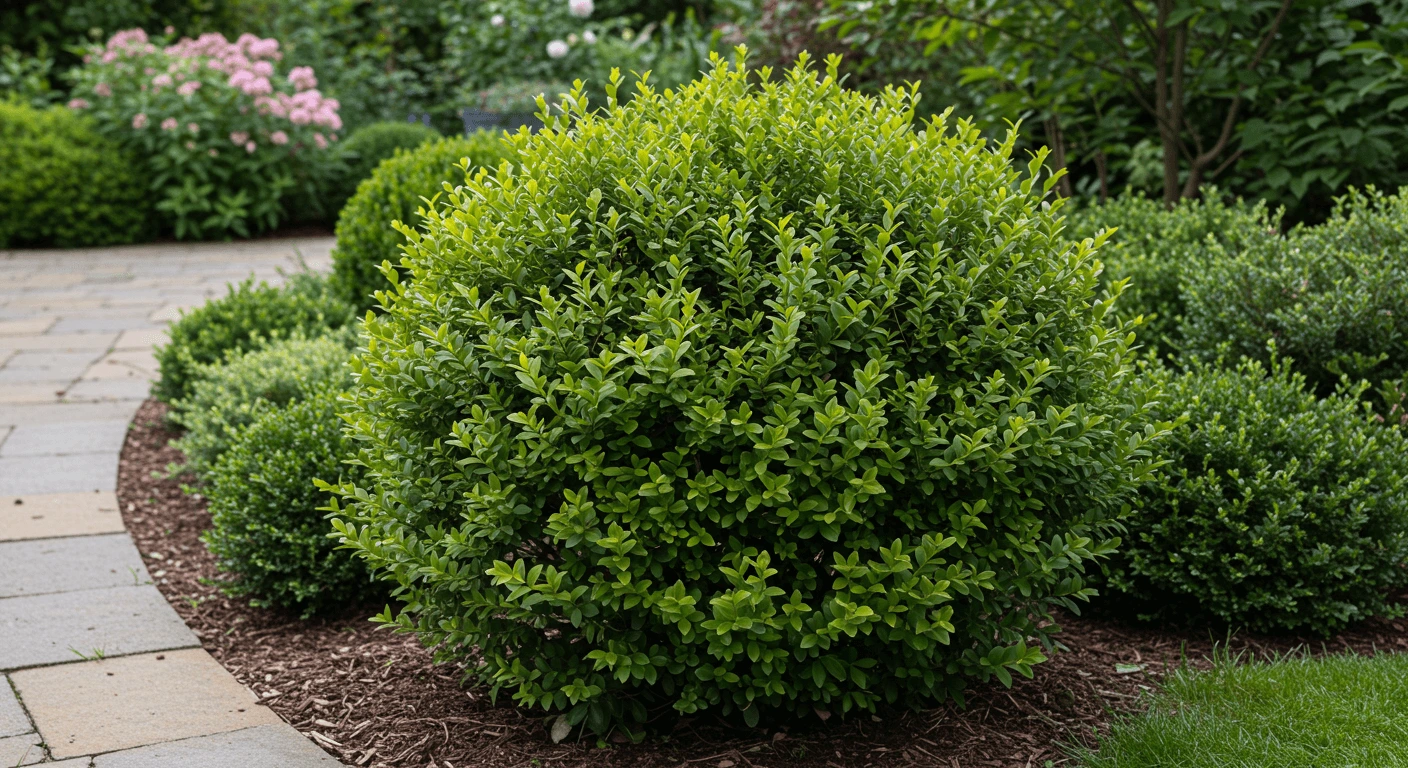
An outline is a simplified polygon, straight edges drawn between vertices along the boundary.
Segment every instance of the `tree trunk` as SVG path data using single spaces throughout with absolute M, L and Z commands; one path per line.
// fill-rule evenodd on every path
M 1049 144 L 1052 151 L 1051 159 L 1056 170 L 1067 171 L 1064 135 L 1060 127 L 1059 117 L 1053 115 L 1044 122 Z M 1066 173 L 1057 181 L 1057 187 L 1059 194 L 1066 198 L 1074 197 L 1070 174 Z

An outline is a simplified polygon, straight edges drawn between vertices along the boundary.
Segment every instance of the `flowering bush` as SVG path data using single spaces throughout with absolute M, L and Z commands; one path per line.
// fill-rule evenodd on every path
M 314 188 L 335 168 L 336 156 L 326 151 L 342 126 L 338 102 L 321 94 L 311 67 L 295 67 L 281 76 L 276 65 L 282 58 L 278 41 L 245 34 L 233 42 L 213 33 L 168 44 L 138 28 L 117 33 L 102 47 L 93 49 L 76 75 L 72 108 L 90 113 L 101 130 L 146 159 L 157 206 L 178 238 L 242 235 L 275 227 L 284 216 L 282 201 L 297 185 Z

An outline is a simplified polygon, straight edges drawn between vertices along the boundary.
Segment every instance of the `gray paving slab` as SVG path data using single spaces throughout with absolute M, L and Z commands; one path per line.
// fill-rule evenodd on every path
M 325 768 L 342 765 L 288 725 L 266 725 L 223 734 L 201 737 L 97 756 L 94 768 L 250 768 L 257 766 L 288 768 Z
M 46 757 L 40 737 L 36 732 L 26 735 L 4 738 L 0 738 L 0 766 L 25 766 L 41 763 Z
M 0 674 L 0 737 L 10 737 L 32 732 L 34 728 L 22 708 L 8 678 Z
M 73 371 L 80 373 L 102 356 L 103 351 L 93 350 L 74 352 L 58 352 L 23 350 L 15 353 L 6 363 L 6 368 L 25 368 L 54 369 L 59 371 L 61 375 Z M 3 346 L 3 339 L 0 339 L 0 346 Z
M 0 598 L 5 598 L 111 587 L 134 586 L 151 582 L 141 557 L 127 533 L 0 542 Z
M 150 393 L 150 383 L 144 377 L 105 379 L 84 379 L 67 388 L 65 394 L 65 400 L 132 400 L 141 401 L 147 399 Z
M 131 419 L 140 404 L 123 401 L 66 404 L 62 403 L 32 403 L 0 404 L 0 425 L 21 426 L 35 424 L 49 424 L 76 421 L 86 421 Z
M 63 370 L 43 368 L 12 368 L 8 366 L 0 369 L 0 387 L 12 385 L 47 384 L 63 385 L 77 379 L 83 373 L 82 369 L 75 373 Z
M 56 455 L 91 453 L 120 452 L 127 432 L 129 420 L 107 420 L 103 421 L 78 421 L 44 425 L 28 425 L 14 428 L 13 432 L 0 446 L 0 457 Z
M 117 465 L 119 456 L 117 452 L 107 452 L 54 456 L 26 456 L 0 457 L 0 496 L 115 490 Z
M 85 658 L 108 657 L 196 646 L 198 641 L 154 586 L 126 586 L 119 587 L 0 599 L 0 672 L 41 665 L 75 662 Z

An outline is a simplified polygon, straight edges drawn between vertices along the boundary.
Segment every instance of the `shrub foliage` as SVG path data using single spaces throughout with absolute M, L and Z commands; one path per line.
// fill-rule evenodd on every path
M 417 211 L 442 194 L 446 183 L 456 187 L 464 182 L 467 168 L 496 167 L 508 154 L 509 148 L 495 132 L 479 132 L 468 137 L 453 137 L 427 143 L 411 151 L 399 152 L 375 169 L 343 209 L 336 227 L 337 244 L 333 253 L 334 267 L 332 281 L 341 296 L 361 308 L 370 308 L 375 302 L 373 294 L 392 286 L 381 270 L 384 261 L 399 264 L 405 238 L 389 225 L 395 220 L 413 226 L 419 222 Z M 467 158 L 468 167 L 457 165 Z
M 329 387 L 345 389 L 346 369 L 352 335 L 349 328 L 337 334 L 310 339 L 298 338 L 286 339 L 199 369 L 194 375 L 189 397 L 172 403 L 170 419 L 187 430 L 174 444 L 187 458 L 186 468 L 203 479 L 225 451 L 240 428 L 247 426 L 272 409 L 282 407 Z
M 133 158 L 95 131 L 89 120 L 62 106 L 43 110 L 0 100 L 0 222 L 0 248 L 30 246 L 80 247 L 134 242 L 147 232 L 146 218 L 149 211 L 145 186 Z
M 186 313 L 169 328 L 169 342 L 157 350 L 160 378 L 153 388 L 154 396 L 171 404 L 189 397 L 192 384 L 201 366 L 223 361 L 229 356 L 263 346 L 272 340 L 299 335 L 309 337 L 346 326 L 355 319 L 355 310 L 332 295 L 324 279 L 305 273 L 293 275 L 286 287 L 272 287 L 262 283 L 255 287 L 252 278 L 230 287 L 227 295 Z
M 1257 239 L 1241 249 L 1212 258 L 1203 269 L 1186 274 L 1187 317 L 1182 327 L 1188 352 L 1205 360 L 1213 361 L 1225 353 L 1267 360 L 1269 342 L 1274 342 L 1279 353 L 1293 359 L 1313 389 L 1323 395 L 1333 391 L 1342 375 L 1376 381 L 1399 378 L 1408 372 L 1408 254 L 1408 195 L 1386 195 L 1371 188 L 1362 192 L 1354 191 L 1337 201 L 1333 216 L 1322 225 L 1292 229 L 1285 238 Z
M 512 137 L 522 167 L 480 172 L 409 236 L 406 272 L 384 315 L 367 322 L 368 347 L 352 364 L 356 385 L 345 412 L 367 480 L 341 488 L 346 505 L 334 523 L 349 546 L 399 587 L 403 610 L 381 616 L 467 664 L 495 689 L 603 732 L 614 722 L 640 722 L 657 706 L 738 713 L 751 723 L 767 712 L 871 709 L 878 703 L 958 696 L 970 680 L 1028 674 L 1051 648 L 1051 609 L 1087 599 L 1086 566 L 1114 550 L 1122 497 L 1157 465 L 1146 450 L 1161 430 L 1147 420 L 1148 394 L 1130 375 L 1128 331 L 1097 296 L 1095 243 L 1066 240 L 1037 155 L 1023 175 L 1011 166 L 1012 136 L 993 146 L 967 122 L 912 125 L 917 94 L 901 87 L 873 97 L 840 88 L 833 58 L 824 77 L 800 64 L 779 81 L 760 83 L 716 58 L 710 74 L 678 91 L 649 90 L 597 114 L 575 93 L 543 132 Z
M 421 145 L 438 137 L 439 133 L 429 126 L 401 121 L 373 123 L 352 133 L 340 147 L 347 166 L 340 184 L 332 191 L 334 211 L 339 211 L 352 196 L 361 182 L 370 177 L 378 166 L 401 149 L 413 150 Z
M 1305 631 L 1327 634 L 1368 616 L 1399 614 L 1390 602 L 1393 591 L 1408 586 L 1403 560 L 1408 554 L 1408 440 L 1367 413 L 1356 389 L 1319 400 L 1285 359 L 1273 358 L 1269 372 L 1259 361 L 1244 361 L 1231 371 L 1198 364 L 1185 374 L 1155 373 L 1166 384 L 1168 414 L 1186 412 L 1189 417 L 1162 450 L 1173 461 L 1160 482 L 1145 486 L 1138 496 L 1125 544 L 1110 566 L 1110 587 L 1117 599 L 1132 601 L 1146 618 L 1196 624 L 1213 623 L 1261 631 Z
M 1119 314 L 1130 317 L 1145 316 L 1145 321 L 1137 335 L 1142 345 L 1159 353 L 1176 352 L 1181 346 L 1180 325 L 1186 312 L 1183 295 L 1185 275 L 1203 270 L 1209 259 L 1220 253 L 1236 252 L 1253 242 L 1278 238 L 1279 216 L 1268 214 L 1264 204 L 1227 203 L 1213 189 L 1201 200 L 1182 200 L 1171 211 L 1160 201 L 1129 192 L 1104 204 L 1076 210 L 1068 218 L 1068 232 L 1077 240 L 1093 236 L 1105 228 L 1117 230 L 1099 256 L 1106 268 L 1102 278 L 1108 283 L 1128 279 L 1129 285 L 1118 302 Z
M 328 497 L 313 484 L 318 479 L 329 481 L 355 477 L 355 468 L 343 464 L 352 451 L 342 434 L 336 412 L 336 391 L 325 391 L 282 408 L 272 408 L 250 426 L 239 431 L 229 450 L 216 461 L 207 490 L 213 527 L 203 537 L 222 569 L 234 577 L 220 585 L 230 595 L 252 598 L 253 604 L 299 610 L 305 617 L 323 609 L 344 607 L 348 602 L 370 594 L 372 585 L 364 565 L 330 541 L 323 508 Z

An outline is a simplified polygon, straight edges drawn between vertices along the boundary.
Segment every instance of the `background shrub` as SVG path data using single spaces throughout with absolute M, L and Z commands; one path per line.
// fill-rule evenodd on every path
M 438 132 L 432 128 L 421 124 L 402 121 L 373 123 L 352 133 L 341 147 L 346 164 L 346 171 L 340 182 L 331 192 L 331 210 L 339 211 L 354 194 L 359 184 L 370 176 L 380 163 L 394 155 L 398 149 L 413 149 L 439 136 Z
M 186 429 L 185 434 L 174 443 L 185 455 L 188 469 L 203 480 L 240 428 L 247 426 L 269 411 L 329 388 L 346 389 L 348 376 L 347 362 L 356 337 L 350 325 L 335 334 L 312 339 L 294 338 L 275 342 L 266 347 L 233 356 L 219 363 L 199 367 L 192 373 L 188 397 L 174 402 L 169 412 L 171 420 Z
M 445 182 L 457 186 L 464 183 L 466 172 L 456 165 L 467 157 L 470 169 L 483 166 L 494 167 L 511 154 L 511 148 L 503 141 L 501 132 L 481 131 L 467 137 L 450 137 L 428 143 L 411 151 L 401 151 L 375 169 L 344 208 L 338 220 L 331 281 L 340 296 L 362 309 L 371 307 L 375 302 L 373 292 L 391 287 L 379 268 L 383 261 L 399 264 L 404 236 L 390 225 L 392 221 L 400 221 L 410 226 L 419 225 L 417 210 L 426 205 L 425 200 L 443 194 Z
M 1408 200 L 1402 194 L 1387 196 L 1371 188 L 1363 192 L 1354 191 L 1337 201 L 1332 217 L 1320 226 L 1294 228 L 1285 238 L 1255 239 L 1240 249 L 1226 251 L 1186 277 L 1187 314 L 1182 328 L 1188 352 L 1208 362 L 1221 357 L 1224 343 L 1233 355 L 1267 360 L 1269 342 L 1274 342 L 1279 353 L 1293 359 L 1313 389 L 1323 395 L 1333 391 L 1341 375 L 1378 381 L 1401 378 L 1408 370 L 1408 252 Z
M 324 609 L 342 607 L 373 592 L 365 566 L 328 539 L 325 517 L 326 494 L 315 488 L 314 480 L 355 479 L 355 468 L 343 462 L 352 453 L 341 432 L 336 411 L 337 391 L 326 391 L 284 407 L 270 409 L 249 427 L 239 431 L 228 451 L 217 460 L 206 491 L 213 524 L 203 539 L 219 561 L 219 567 L 234 577 L 220 586 L 230 595 L 253 598 L 252 604 L 297 610 L 306 616 Z
M 1085 566 L 1113 550 L 1123 496 L 1157 465 L 1146 450 L 1160 429 L 1145 422 L 1148 393 L 1129 377 L 1127 330 L 1098 298 L 1092 249 L 1068 242 L 1041 185 L 1042 153 L 1020 174 L 1011 163 L 1012 139 L 988 145 L 966 121 L 910 130 L 915 94 L 901 88 L 870 99 L 816 74 L 802 65 L 778 81 L 761 84 L 717 59 L 710 75 L 676 92 L 649 92 L 598 115 L 576 94 L 543 132 L 512 137 L 522 168 L 474 177 L 410 239 L 406 281 L 383 316 L 368 320 L 369 346 L 352 364 L 356 386 L 346 414 L 367 479 L 341 488 L 347 505 L 333 524 L 406 601 L 395 622 L 524 705 L 566 711 L 569 723 L 641 722 L 657 704 L 688 712 L 711 708 L 755 722 L 766 712 L 844 711 L 959 694 L 970 680 L 1028 674 L 1050 646 L 1050 609 L 1086 599 Z
M 43 246 L 73 247 L 134 242 L 144 234 L 149 210 L 145 186 L 132 157 L 97 133 L 89 121 L 63 106 L 40 110 L 24 105 L 0 101 L 0 211 L 0 247 Z
M 1408 445 L 1400 432 L 1383 426 L 1367 413 L 1355 390 L 1318 399 L 1285 359 L 1273 359 L 1269 371 L 1258 361 L 1244 361 L 1231 371 L 1198 364 L 1185 374 L 1155 373 L 1167 389 L 1162 407 L 1168 416 L 1189 415 L 1162 450 L 1172 462 L 1161 481 L 1145 486 L 1136 498 L 1125 542 L 1110 565 L 1109 584 L 1117 602 L 1130 602 L 1143 617 L 1199 626 L 1209 622 L 1261 632 L 1300 631 L 1328 634 L 1369 616 L 1399 614 L 1392 593 L 1408 584 L 1403 562 L 1408 552 Z
M 153 395 L 171 404 L 189 397 L 192 380 L 199 376 L 199 368 L 264 345 L 273 340 L 295 336 L 312 337 L 350 324 L 357 316 L 354 308 L 332 295 L 325 279 L 306 273 L 292 275 L 287 285 L 275 288 L 262 283 L 255 287 L 252 278 L 230 287 L 227 295 L 188 312 L 170 326 L 168 343 L 157 350 L 160 378 L 153 388 Z
M 1126 278 L 1131 282 L 1117 303 L 1120 314 L 1129 318 L 1145 315 L 1145 324 L 1137 333 L 1140 343 L 1161 355 L 1178 350 L 1181 345 L 1180 325 L 1186 311 L 1183 296 L 1184 273 L 1201 271 L 1214 252 L 1236 252 L 1253 241 L 1279 238 L 1279 215 L 1268 214 L 1264 203 L 1226 202 L 1211 188 L 1201 200 L 1182 200 L 1170 211 L 1162 201 L 1131 192 L 1102 204 L 1078 209 L 1067 217 L 1068 232 L 1075 239 L 1091 237 L 1104 228 L 1118 229 L 1099 256 L 1106 268 L 1102 278 L 1107 284 Z

